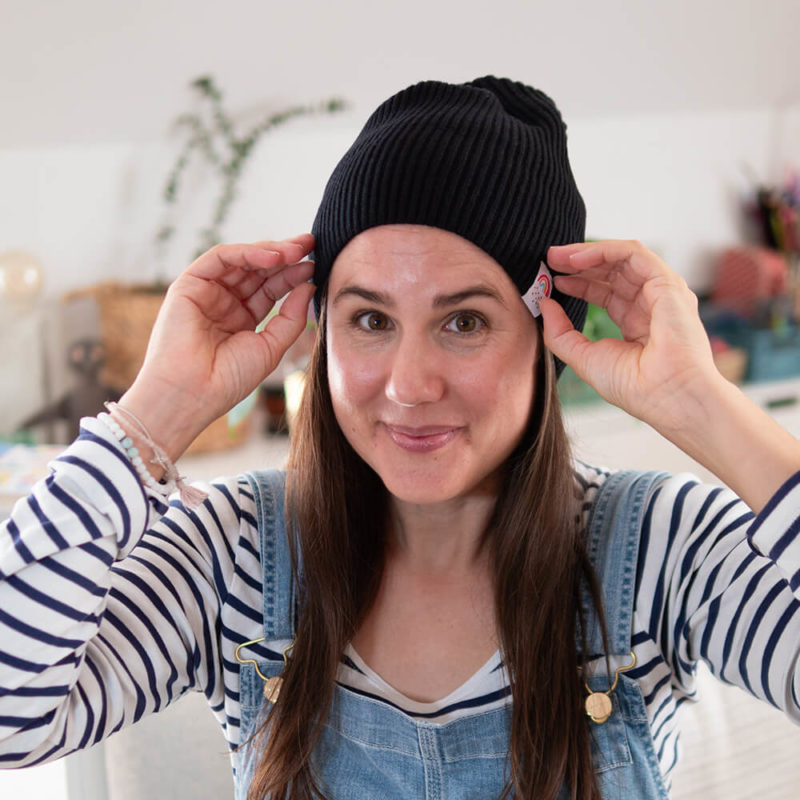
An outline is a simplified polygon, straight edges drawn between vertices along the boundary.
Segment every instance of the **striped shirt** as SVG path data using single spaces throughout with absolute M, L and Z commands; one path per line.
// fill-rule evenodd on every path
M 231 748 L 239 744 L 238 644 L 262 637 L 261 571 L 254 499 L 243 477 L 215 482 L 208 499 L 193 512 L 147 492 L 114 437 L 98 420 L 88 419 L 80 438 L 53 463 L 53 470 L 0 526 L 0 767 L 35 764 L 90 745 L 193 690 L 204 692 Z M 651 496 L 642 529 L 632 641 L 638 664 L 630 673 L 641 686 L 661 768 L 667 780 L 677 758 L 679 706 L 695 695 L 694 664 L 704 659 L 719 678 L 739 685 L 800 721 L 800 613 L 800 473 L 788 480 L 757 518 L 728 490 L 702 485 L 688 475 L 668 477 Z M 490 703 L 507 702 L 507 683 L 498 656 L 437 707 L 414 703 L 393 690 L 348 649 L 338 677 L 350 690 L 370 693 L 415 715 L 436 721 Z M 576 478 L 583 490 L 585 513 L 608 473 L 576 463 Z
M 442 724 L 479 711 L 487 711 L 510 702 L 511 693 L 508 675 L 504 668 L 500 652 L 496 651 L 484 665 L 464 683 L 446 696 L 433 702 L 422 702 L 411 699 L 387 683 L 362 660 L 350 644 L 345 652 L 339 671 L 338 680 L 341 685 L 364 696 L 380 700 L 401 710 L 413 718 Z

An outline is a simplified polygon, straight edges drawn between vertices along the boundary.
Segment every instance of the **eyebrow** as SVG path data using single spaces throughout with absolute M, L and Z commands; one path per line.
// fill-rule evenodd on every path
M 478 284 L 450 294 L 438 295 L 433 302 L 434 308 L 443 308 L 460 304 L 469 299 L 476 297 L 484 297 L 496 301 L 505 307 L 506 304 L 498 292 L 489 286 L 482 284 Z M 343 288 L 338 292 L 333 300 L 334 305 L 347 296 L 357 296 L 371 303 L 382 305 L 388 308 L 393 308 L 395 303 L 389 296 L 381 292 L 367 289 L 356 285 L 350 285 Z

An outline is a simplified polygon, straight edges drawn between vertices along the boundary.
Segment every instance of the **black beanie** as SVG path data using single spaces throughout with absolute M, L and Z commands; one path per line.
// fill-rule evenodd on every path
M 585 207 L 574 180 L 567 157 L 566 128 L 553 101 L 546 94 L 518 82 L 487 76 L 461 85 L 427 81 L 409 87 L 380 104 L 335 169 L 327 185 L 312 228 L 315 239 L 315 309 L 319 316 L 322 291 L 337 255 L 354 236 L 373 226 L 403 223 L 427 225 L 455 233 L 480 247 L 502 266 L 523 296 L 532 286 L 549 246 L 583 241 L 585 234 Z M 561 304 L 574 326 L 581 331 L 586 317 L 586 303 L 553 290 L 552 297 Z

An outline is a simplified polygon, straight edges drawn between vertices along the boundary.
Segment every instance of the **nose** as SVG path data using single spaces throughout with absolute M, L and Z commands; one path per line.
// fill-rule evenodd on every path
M 404 407 L 411 407 L 440 400 L 444 394 L 446 382 L 444 372 L 445 365 L 441 354 L 437 352 L 433 343 L 426 341 L 425 337 L 413 338 L 403 336 L 392 353 L 385 395 L 393 402 Z

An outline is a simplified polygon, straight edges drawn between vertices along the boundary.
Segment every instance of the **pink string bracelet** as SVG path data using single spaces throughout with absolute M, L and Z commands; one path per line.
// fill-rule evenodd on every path
M 193 509 L 209 496 L 206 492 L 188 485 L 166 453 L 152 438 L 146 427 L 135 414 L 114 402 L 105 402 L 105 406 L 109 413 L 104 421 L 119 439 L 122 446 L 146 487 L 166 497 L 177 488 L 182 503 L 188 508 Z M 150 473 L 132 439 L 120 424 L 120 420 L 114 417 L 120 415 L 124 416 L 126 422 L 132 426 L 137 434 L 153 451 L 152 463 L 158 464 L 164 471 L 164 478 L 162 482 L 156 481 Z

